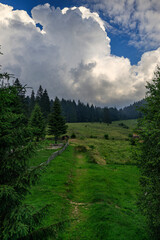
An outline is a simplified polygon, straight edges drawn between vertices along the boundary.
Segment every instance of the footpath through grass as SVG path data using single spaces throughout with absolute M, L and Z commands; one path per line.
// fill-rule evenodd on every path
M 72 208 L 70 212 L 70 217 L 74 217 L 76 219 L 66 226 L 66 229 L 60 239 L 69 240 L 97 240 L 101 239 L 108 240 L 147 240 L 147 235 L 145 229 L 145 220 L 138 211 L 136 204 L 136 195 L 138 191 L 138 180 L 139 174 L 136 167 L 128 165 L 127 166 L 119 165 L 100 165 L 88 162 L 88 157 L 83 153 L 77 153 L 76 155 L 75 172 L 71 189 L 71 193 L 69 197 Z
M 77 138 L 70 141 L 70 145 L 62 155 L 54 159 L 48 166 L 42 175 L 38 185 L 32 188 L 31 193 L 25 202 L 34 205 L 35 209 L 43 208 L 46 204 L 50 205 L 48 214 L 42 223 L 42 227 L 46 227 L 56 223 L 63 222 L 63 228 L 57 231 L 57 235 L 49 239 L 69 240 L 147 240 L 145 220 L 138 210 L 136 203 L 139 189 L 138 181 L 139 177 L 139 172 L 134 161 L 131 160 L 131 155 L 132 147 L 128 139 L 128 134 L 132 132 L 133 122 L 127 122 L 123 121 L 130 129 L 124 129 L 120 127 L 118 122 L 108 126 L 104 124 L 92 123 L 69 124 L 69 134 L 75 132 Z M 38 156 L 46 158 L 50 154 L 49 150 L 42 149 L 38 151 Z M 109 136 L 109 140 L 103 139 L 106 132 Z M 33 162 L 38 160 L 32 158 Z

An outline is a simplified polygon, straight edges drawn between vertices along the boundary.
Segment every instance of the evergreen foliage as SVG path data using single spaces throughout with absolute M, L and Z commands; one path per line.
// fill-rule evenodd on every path
M 45 89 L 42 96 L 41 101 L 41 108 L 43 115 L 45 118 L 46 120 L 48 116 L 48 115 L 50 112 L 50 101 L 47 90 Z
M 136 119 L 141 117 L 142 113 L 138 111 L 138 108 L 145 104 L 145 100 L 140 101 L 122 109 L 113 108 L 113 107 L 107 108 L 109 107 L 104 107 L 104 108 L 82 103 L 79 99 L 78 103 L 77 103 L 73 100 L 68 100 L 62 99 L 60 102 L 62 109 L 62 114 L 65 118 L 67 123 L 68 122 L 103 122 L 110 123 L 113 121 L 131 119 Z M 19 95 L 21 100 L 21 104 L 23 109 L 23 112 L 28 120 L 29 116 L 30 117 L 36 103 L 38 103 L 40 107 L 45 120 L 46 122 L 47 120 L 49 115 L 51 111 L 53 105 L 53 101 L 52 99 L 50 100 L 46 88 L 43 92 L 43 89 L 41 85 L 40 85 L 36 95 L 36 98 L 33 89 L 30 98 L 29 96 L 25 97 L 25 95 L 23 92 L 22 86 L 18 79 L 17 81 L 16 79 L 15 83 L 18 87 L 17 88 L 22 90 L 18 93 Z
M 111 122 L 109 109 L 106 107 L 103 109 L 103 122 L 106 123 L 110 124 Z
M 139 197 L 139 201 L 140 209 L 142 210 L 143 214 L 147 216 L 150 231 L 153 239 L 158 240 L 160 235 L 160 108 L 159 110 L 160 102 L 160 68 L 158 68 L 152 83 L 147 83 L 147 90 L 146 97 L 145 102 L 146 100 L 146 105 L 141 110 L 143 113 L 143 118 L 139 120 L 138 128 L 140 137 L 138 157 L 139 165 L 141 172 L 141 178 L 140 182 L 141 186 L 141 193 Z
M 29 103 L 30 107 L 29 110 L 30 108 L 30 112 L 31 114 L 33 110 L 35 105 L 35 94 L 33 89 L 31 94 L 30 101 L 30 105 Z
M 63 116 L 62 115 L 60 102 L 58 98 L 56 97 L 54 102 L 52 111 L 49 117 L 48 130 L 48 134 L 50 135 L 54 135 L 55 139 L 55 143 L 57 143 L 58 137 L 61 135 L 66 133 L 67 125 L 65 124 L 65 120 Z
M 14 81 L 14 84 L 13 84 L 16 88 L 17 89 L 17 93 L 19 100 L 19 114 L 20 112 L 24 114 L 26 118 L 26 122 L 29 115 L 29 107 L 28 105 L 29 101 L 28 97 L 25 97 L 26 91 L 26 87 L 21 84 L 18 78 Z
M 36 104 L 32 113 L 31 116 L 29 123 L 30 128 L 31 127 L 33 134 L 36 138 L 36 139 L 38 142 L 40 138 L 44 138 L 45 134 L 45 125 L 42 113 L 39 105 L 37 104 Z
M 41 213 L 33 213 L 33 209 L 28 207 L 27 205 L 23 204 L 23 200 L 28 192 L 31 185 L 35 183 L 39 174 L 37 173 L 39 172 L 37 168 L 33 169 L 29 169 L 28 160 L 32 153 L 33 153 L 32 136 L 30 129 L 26 125 L 24 120 L 25 120 L 23 113 L 19 113 L 19 101 L 20 101 L 16 85 L 14 86 L 4 85 L 6 86 L 0 88 L 0 157 L 1 155 L 0 164 L 0 224 L 0 239 L 4 240 L 17 239 L 21 239 L 26 236 L 35 229 L 36 225 L 40 223 L 40 219 Z
M 43 93 L 43 89 L 41 85 L 40 85 L 36 95 L 36 102 L 41 108 L 42 110 L 42 101 Z

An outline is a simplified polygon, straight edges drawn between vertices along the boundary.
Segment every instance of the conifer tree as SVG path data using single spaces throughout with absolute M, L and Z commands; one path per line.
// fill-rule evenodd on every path
M 106 123 L 110 124 L 111 122 L 109 110 L 106 106 L 103 110 L 103 122 Z
M 29 159 L 34 151 L 32 143 L 32 133 L 25 123 L 25 119 L 24 115 L 20 109 L 20 100 L 16 86 L 10 86 L 9 80 L 12 75 L 0 72 L 0 240 L 17 240 L 44 239 L 48 236 L 55 236 L 56 233 L 53 225 L 45 229 L 37 229 L 40 225 L 45 212 L 44 213 L 45 208 L 36 212 L 34 208 L 25 204 L 24 201 L 26 194 L 28 194 L 30 188 L 38 179 L 41 167 L 29 168 Z
M 56 96 L 53 106 L 52 111 L 49 117 L 48 128 L 48 134 L 50 135 L 54 135 L 55 139 L 55 143 L 57 143 L 58 137 L 61 135 L 66 133 L 67 125 L 65 124 L 65 120 L 63 116 L 62 115 L 60 102 L 58 98 Z
M 19 112 L 19 108 L 16 107 L 19 105 L 19 98 L 17 92 L 17 88 L 14 86 L 6 86 L 0 88 L 0 157 L 0 225 L 0 239 L 4 240 L 17 239 L 21 239 L 28 236 L 34 229 L 39 222 L 40 224 L 40 213 L 32 214 L 33 209 L 23 203 L 25 197 L 29 190 L 29 187 L 36 182 L 38 176 L 37 169 L 29 169 L 28 162 L 29 158 L 33 152 L 32 139 L 32 135 L 28 127 L 26 127 L 23 114 Z
M 34 108 L 35 104 L 35 95 L 34 90 L 32 90 L 30 100 L 30 114 L 31 114 Z
M 48 115 L 50 112 L 50 101 L 47 90 L 45 89 L 42 96 L 41 103 L 41 107 L 43 115 L 45 118 L 46 120 L 48 116 Z
M 12 84 L 16 87 L 17 91 L 17 94 L 19 98 L 20 102 L 19 100 L 19 112 L 21 111 L 26 117 L 27 118 L 28 118 L 29 112 L 29 106 L 27 98 L 25 97 L 26 91 L 26 87 L 21 84 L 18 78 L 14 81 L 14 84 Z
M 45 134 L 45 125 L 42 113 L 39 105 L 37 104 L 36 104 L 32 113 L 31 116 L 29 123 L 30 128 L 31 127 L 33 134 L 36 138 L 36 139 L 38 142 L 40 138 L 44 138 Z
M 42 103 L 43 89 L 41 85 L 40 85 L 36 95 L 36 103 L 38 103 L 42 110 Z
M 151 83 L 147 83 L 147 91 L 145 100 L 146 102 L 145 106 L 141 108 L 143 114 L 143 118 L 139 120 L 138 127 L 138 132 L 140 136 L 140 141 L 138 144 L 139 149 L 137 150 L 138 156 L 137 160 L 141 171 L 141 180 L 140 178 L 141 192 L 139 198 L 139 205 L 144 215 L 146 215 L 152 239 L 158 240 L 160 235 L 160 107 L 159 109 L 160 103 L 160 68 L 158 68 L 153 80 Z

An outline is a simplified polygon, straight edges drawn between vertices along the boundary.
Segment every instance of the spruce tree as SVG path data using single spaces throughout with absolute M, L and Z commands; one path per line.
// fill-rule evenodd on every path
M 40 105 L 39 106 L 41 107 L 42 110 L 42 101 L 43 93 L 43 89 L 41 85 L 40 84 L 38 91 L 37 92 L 36 99 L 36 103 Z
M 32 90 L 30 100 L 30 114 L 31 114 L 35 106 L 35 95 L 34 90 Z
M 43 115 L 45 118 L 46 120 L 48 116 L 48 115 L 50 112 L 50 101 L 47 90 L 45 89 L 42 96 L 41 103 L 41 108 Z
M 103 122 L 106 123 L 110 124 L 111 122 L 109 110 L 106 106 L 103 110 Z
M 158 240 L 160 236 L 160 107 L 159 109 L 160 103 L 160 68 L 158 68 L 154 78 L 151 83 L 147 83 L 147 91 L 145 101 L 145 106 L 140 109 L 143 114 L 143 118 L 139 120 L 138 127 L 138 131 L 140 138 L 138 145 L 137 158 L 141 173 L 140 186 L 141 184 L 141 192 L 139 198 L 139 206 L 143 213 L 147 218 L 152 239 Z
M 32 113 L 31 116 L 29 123 L 30 128 L 31 127 L 34 137 L 36 137 L 36 139 L 38 142 L 40 138 L 44 138 L 45 134 L 45 125 L 42 113 L 39 105 L 37 104 L 36 104 Z
M 21 84 L 18 78 L 14 81 L 14 84 L 12 84 L 16 87 L 17 91 L 17 94 L 19 98 L 20 102 L 19 100 L 19 113 L 20 111 L 26 116 L 26 120 L 28 119 L 29 113 L 29 104 L 28 100 L 25 96 L 26 92 L 26 87 Z
M 31 131 L 29 129 L 26 125 L 24 119 L 25 119 L 23 113 L 19 113 L 19 108 L 16 107 L 19 106 L 19 98 L 17 92 L 17 87 L 7 85 L 4 87 L 1 86 L 0 91 L 0 160 L 0 227 L 0 239 L 4 240 L 17 239 L 21 239 L 28 236 L 32 232 L 36 226 L 36 224 L 40 223 L 40 214 L 32 214 L 33 209 L 23 203 L 24 198 L 28 192 L 31 185 L 34 184 L 37 179 L 37 169 L 30 169 L 28 164 L 28 160 L 33 152 L 32 137 Z
M 65 134 L 67 129 L 67 125 L 65 124 L 65 120 L 63 116 L 62 115 L 60 102 L 58 98 L 56 96 L 53 106 L 52 111 L 49 117 L 48 128 L 48 134 L 50 135 L 54 135 L 55 139 L 55 143 L 57 143 L 58 137 L 63 134 Z
M 24 115 L 20 109 L 20 100 L 17 88 L 16 86 L 10 86 L 9 80 L 12 75 L 7 73 L 0 73 L 0 240 L 17 240 L 44 239 L 48 236 L 55 236 L 54 226 L 44 229 L 39 228 L 45 209 L 40 210 L 36 212 L 34 208 L 25 204 L 24 201 L 26 194 L 28 194 L 30 188 L 38 179 L 41 167 L 30 168 L 29 163 L 29 159 L 34 151 L 32 140 L 32 133 L 26 124 Z

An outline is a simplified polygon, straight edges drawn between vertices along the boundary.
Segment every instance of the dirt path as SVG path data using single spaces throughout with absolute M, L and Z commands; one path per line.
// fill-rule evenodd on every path
M 71 205 L 70 218 L 70 219 L 74 219 L 74 220 L 70 222 L 69 226 L 66 229 L 63 239 L 68 240 L 74 240 L 83 239 L 80 237 L 82 237 L 80 233 L 82 227 L 81 226 L 86 218 L 86 214 L 85 213 L 87 209 L 88 211 L 89 205 L 87 201 L 87 190 L 85 187 L 85 180 L 87 176 L 87 160 L 85 155 L 83 154 L 78 153 L 76 154 L 75 155 L 75 171 L 73 175 L 71 190 L 71 194 L 68 199 Z

